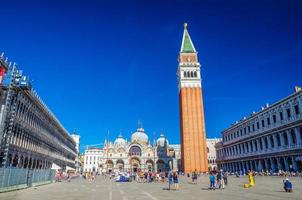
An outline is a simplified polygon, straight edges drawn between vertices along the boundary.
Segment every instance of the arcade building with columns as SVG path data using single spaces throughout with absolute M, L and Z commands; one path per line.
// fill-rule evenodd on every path
M 23 75 L 22 71 L 18 70 L 16 65 L 9 63 L 2 54 L 0 57 L 0 141 L 0 167 L 10 167 L 34 169 L 42 169 L 61 168 L 59 169 L 75 168 L 75 160 L 77 156 L 76 143 L 65 128 L 33 89 L 28 77 Z
M 223 141 L 216 144 L 217 160 L 218 167 L 226 171 L 239 172 L 245 172 L 249 170 L 260 171 L 265 170 L 275 172 L 280 170 L 289 171 L 302 171 L 302 91 L 300 87 L 295 87 L 295 92 L 270 106 L 268 105 L 262 107 L 261 111 L 252 113 L 249 117 L 243 119 L 233 125 L 222 132 Z

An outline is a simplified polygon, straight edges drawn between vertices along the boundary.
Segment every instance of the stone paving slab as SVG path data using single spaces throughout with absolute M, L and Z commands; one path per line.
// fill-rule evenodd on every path
M 229 177 L 229 185 L 223 190 L 208 190 L 209 181 L 207 176 L 200 177 L 197 184 L 192 184 L 184 177 L 180 178 L 180 191 L 167 191 L 168 184 L 164 183 L 138 183 L 134 182 L 128 183 L 116 183 L 100 176 L 95 181 L 90 182 L 81 178 L 75 179 L 70 182 L 62 182 L 10 192 L 0 194 L 0 200 L 179 200 L 187 199 L 185 200 L 205 199 L 216 200 L 220 199 L 231 200 L 257 200 L 261 199 L 270 200 L 302 200 L 302 178 L 290 178 L 294 186 L 294 193 L 287 193 L 283 192 L 282 183 L 283 178 L 277 177 L 256 177 L 256 185 L 254 188 L 244 189 L 242 184 L 247 183 L 248 179 L 247 177 L 235 178 L 237 177 Z

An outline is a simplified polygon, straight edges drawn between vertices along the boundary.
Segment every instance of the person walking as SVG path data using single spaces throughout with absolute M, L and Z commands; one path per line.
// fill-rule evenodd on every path
M 228 173 L 226 172 L 224 172 L 223 175 L 224 184 L 227 186 L 228 182 Z M 238 174 L 238 173 L 237 172 L 237 174 Z
M 177 172 L 173 172 L 173 178 L 174 186 L 175 190 L 179 190 L 179 183 L 178 176 Z
M 171 190 L 171 186 L 173 183 L 173 176 L 171 171 L 169 171 L 168 178 L 168 190 L 170 191 Z
M 222 174 L 221 170 L 220 173 L 219 171 L 217 175 L 216 179 L 217 177 L 217 182 L 218 186 L 216 186 L 220 189 L 224 189 L 224 183 L 222 175 Z
M 196 168 L 194 172 L 192 172 L 192 182 L 193 184 L 197 184 L 197 171 Z

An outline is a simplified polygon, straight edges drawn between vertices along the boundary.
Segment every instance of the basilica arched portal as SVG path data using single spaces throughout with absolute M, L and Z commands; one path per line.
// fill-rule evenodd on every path
M 140 171 L 141 167 L 141 164 L 139 158 L 135 157 L 131 157 L 133 158 L 130 158 L 130 162 L 129 162 L 131 167 L 131 171 L 133 172 L 137 172 Z
M 108 172 L 112 172 L 113 170 L 114 164 L 112 160 L 107 160 L 106 164 Z
M 153 160 L 150 159 L 146 161 L 146 167 L 148 171 L 154 171 L 154 164 Z
M 116 168 L 117 168 L 119 172 L 123 172 L 124 170 L 124 161 L 120 159 L 116 161 Z

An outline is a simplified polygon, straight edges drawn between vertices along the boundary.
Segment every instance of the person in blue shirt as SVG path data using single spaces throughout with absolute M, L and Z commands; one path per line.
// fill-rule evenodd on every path
M 211 171 L 210 175 L 209 180 L 210 178 L 210 187 L 211 191 L 213 188 L 215 191 L 215 176 Z
M 173 182 L 173 176 L 171 171 L 169 171 L 168 178 L 168 182 L 169 186 L 168 190 L 170 191 L 171 190 L 171 186 Z
M 285 181 L 283 181 L 284 187 L 285 192 L 292 192 L 292 184 L 287 177 Z

